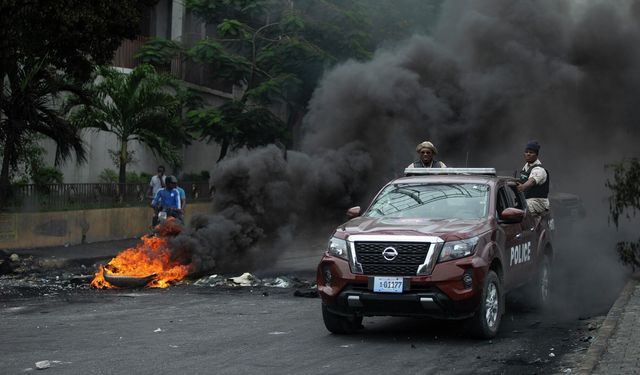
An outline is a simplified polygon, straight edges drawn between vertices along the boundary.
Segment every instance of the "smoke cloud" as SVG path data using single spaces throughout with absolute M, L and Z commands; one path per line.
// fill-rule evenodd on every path
M 522 153 L 527 140 L 536 139 L 541 143 L 540 158 L 551 174 L 552 190 L 579 194 L 587 207 L 589 220 L 578 224 L 563 242 L 565 254 L 574 254 L 577 267 L 621 274 L 618 262 L 600 262 L 600 266 L 585 264 L 589 252 L 608 252 L 608 246 L 629 233 L 612 231 L 607 222 L 605 165 L 638 154 L 640 107 L 636 102 L 640 93 L 640 1 L 479 0 L 475 1 L 446 1 L 433 35 L 416 35 L 394 47 L 379 50 L 369 62 L 348 61 L 327 72 L 310 101 L 298 150 L 284 153 L 275 146 L 239 152 L 220 163 L 214 173 L 216 215 L 196 218 L 189 229 L 173 241 L 176 248 L 188 249 L 199 272 L 238 266 L 247 267 L 274 243 L 290 240 L 292 231 L 311 220 L 325 218 L 348 207 L 363 203 L 385 182 L 399 175 L 415 157 L 415 144 L 430 139 L 439 148 L 437 157 L 452 167 L 492 167 L 510 174 L 524 164 Z M 586 233 L 606 232 L 606 241 L 589 242 Z

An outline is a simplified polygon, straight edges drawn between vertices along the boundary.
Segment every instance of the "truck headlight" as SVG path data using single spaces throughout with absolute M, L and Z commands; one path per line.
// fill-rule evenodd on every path
M 475 252 L 475 247 L 480 237 L 472 237 L 472 238 L 461 240 L 445 242 L 444 246 L 443 246 L 438 259 L 438 262 L 442 262 L 460 258 L 465 257 L 471 255 Z
M 343 259 L 348 260 L 348 250 L 347 241 L 345 240 L 333 237 L 329 240 L 328 249 L 329 254 Z

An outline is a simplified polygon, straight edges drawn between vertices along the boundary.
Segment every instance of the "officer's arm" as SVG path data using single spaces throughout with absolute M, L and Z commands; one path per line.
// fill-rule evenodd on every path
M 536 182 L 534 178 L 530 177 L 525 183 L 519 184 L 517 186 L 517 190 L 520 192 L 522 192 L 536 185 Z

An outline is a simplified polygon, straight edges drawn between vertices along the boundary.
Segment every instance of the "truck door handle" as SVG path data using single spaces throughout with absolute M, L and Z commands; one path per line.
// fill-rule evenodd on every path
M 515 237 L 517 239 L 521 238 L 522 237 L 522 233 L 518 233 Z

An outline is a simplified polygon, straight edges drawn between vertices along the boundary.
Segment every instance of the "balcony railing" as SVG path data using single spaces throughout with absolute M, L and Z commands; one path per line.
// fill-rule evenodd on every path
M 74 184 L 56 184 L 36 185 L 32 184 L 12 186 L 11 195 L 8 201 L 8 210 L 15 211 L 29 212 L 100 208 L 146 205 L 150 203 L 151 197 L 147 195 L 148 183 L 125 184 L 111 183 L 78 183 Z M 212 193 L 207 182 L 181 183 L 181 187 L 185 190 L 187 205 L 191 202 L 206 201 L 211 199 Z

